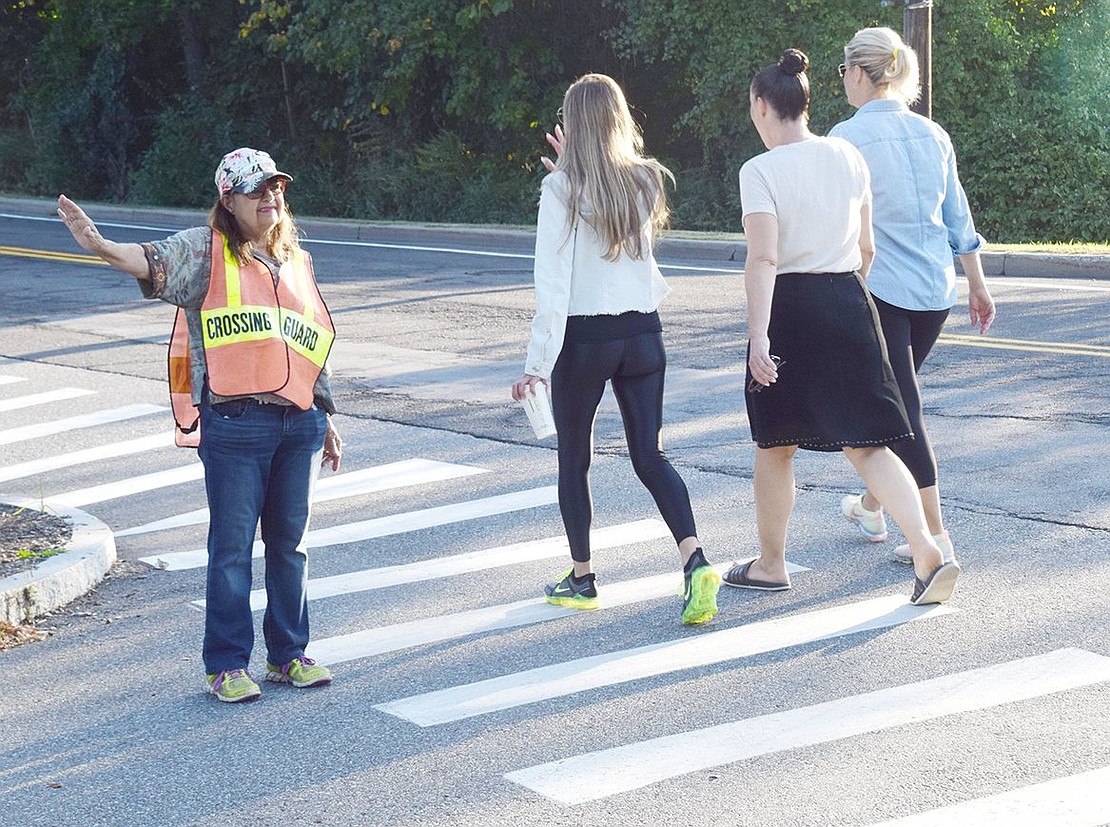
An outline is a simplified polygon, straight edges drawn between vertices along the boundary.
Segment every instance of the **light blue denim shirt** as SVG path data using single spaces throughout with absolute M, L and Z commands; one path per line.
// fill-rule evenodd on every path
M 977 251 L 985 241 L 975 230 L 965 193 L 958 178 L 955 154 L 948 134 L 931 120 L 910 111 L 900 100 L 880 99 L 863 104 L 853 117 L 835 126 L 829 134 L 852 142 L 865 158 L 871 173 L 876 257 L 866 282 L 872 294 L 890 304 L 910 310 L 939 310 L 951 308 L 958 299 L 953 256 Z

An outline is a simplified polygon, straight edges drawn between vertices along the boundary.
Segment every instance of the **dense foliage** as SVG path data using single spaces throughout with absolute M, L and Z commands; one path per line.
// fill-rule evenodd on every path
M 240 144 L 266 148 L 296 176 L 294 203 L 305 214 L 429 221 L 529 224 L 534 218 L 544 131 L 552 128 L 568 81 L 588 70 L 606 72 L 620 80 L 643 125 L 648 148 L 676 172 L 674 223 L 678 228 L 740 230 L 736 172 L 744 160 L 762 149 L 747 117 L 747 85 L 752 74 L 790 45 L 804 49 L 811 57 L 812 127 L 821 133 L 851 113 L 835 70 L 848 37 L 865 24 L 902 28 L 902 4 L 865 0 L 378 0 L 370 4 L 339 0 L 0 0 L 0 190 L 179 206 L 207 206 L 213 198 L 212 173 L 219 155 Z M 1103 201 L 1110 190 L 1110 0 L 938 0 L 934 5 L 933 117 L 952 134 L 980 229 L 992 241 L 1110 241 L 1110 220 Z

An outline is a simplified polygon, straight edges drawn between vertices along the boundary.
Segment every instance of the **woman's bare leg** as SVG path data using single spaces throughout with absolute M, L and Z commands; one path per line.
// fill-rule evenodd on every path
M 760 556 L 749 568 L 748 576 L 754 579 L 776 582 L 789 582 L 786 566 L 785 549 L 788 523 L 795 503 L 795 481 L 793 469 L 793 460 L 797 446 L 780 447 L 756 449 L 754 472 L 754 486 L 757 526 L 760 543 Z
M 916 576 L 924 581 L 943 561 L 942 553 L 931 536 L 918 490 L 911 475 L 902 462 L 886 447 L 876 448 L 845 448 L 844 452 L 871 491 L 886 508 L 901 529 L 910 546 Z

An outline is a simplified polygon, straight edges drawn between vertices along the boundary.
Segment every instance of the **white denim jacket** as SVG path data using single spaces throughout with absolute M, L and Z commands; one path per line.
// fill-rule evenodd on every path
M 525 365 L 525 374 L 549 378 L 562 348 L 567 316 L 618 315 L 627 311 L 654 312 L 670 289 L 660 272 L 651 249 L 653 240 L 649 214 L 645 207 L 642 235 L 643 250 L 648 251 L 643 259 L 633 259 L 623 252 L 615 262 L 604 260 L 606 247 L 589 221 L 591 211 L 584 204 L 578 225 L 569 229 L 568 183 L 565 173 L 556 171 L 543 179 L 537 224 L 534 271 L 536 307 Z

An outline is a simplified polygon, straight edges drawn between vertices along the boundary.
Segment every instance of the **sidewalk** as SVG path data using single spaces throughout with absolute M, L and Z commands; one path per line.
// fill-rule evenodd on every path
M 0 620 L 13 625 L 33 622 L 35 618 L 61 607 L 92 590 L 101 582 L 116 560 L 116 548 L 112 532 L 104 523 L 83 511 L 45 501 L 16 500 L 10 505 L 49 512 L 66 520 L 72 525 L 73 533 L 63 553 L 38 562 L 32 569 L 0 579 Z

